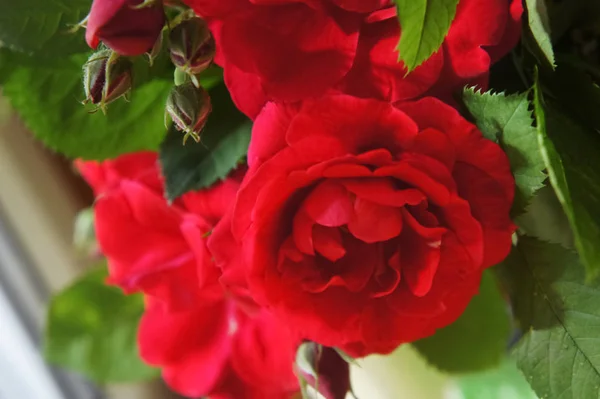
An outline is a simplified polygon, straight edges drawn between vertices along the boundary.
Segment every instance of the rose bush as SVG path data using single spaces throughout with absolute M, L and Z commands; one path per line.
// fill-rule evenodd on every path
M 185 0 L 197 13 L 210 21 L 217 43 L 217 62 L 224 67 L 226 82 L 238 107 L 253 119 L 267 101 L 293 101 L 321 95 L 328 91 L 338 91 L 364 98 L 374 98 L 392 102 L 417 98 L 428 93 L 449 99 L 452 92 L 468 83 L 486 86 L 490 64 L 508 52 L 517 43 L 520 33 L 520 19 L 523 9 L 521 0 L 461 0 L 453 23 L 441 50 L 407 76 L 404 65 L 398 62 L 397 46 L 400 30 L 395 8 L 390 0 Z
M 163 196 L 163 183 L 158 171 L 156 154 L 147 152 L 123 156 L 113 161 L 97 162 L 77 162 L 80 171 L 93 188 L 97 198 L 94 209 L 97 238 L 109 265 L 109 282 L 118 285 L 127 292 L 143 292 L 146 297 L 146 310 L 140 325 L 138 340 L 142 359 L 163 369 L 164 380 L 176 391 L 192 397 L 210 396 L 219 399 L 247 398 L 286 399 L 298 391 L 298 383 L 293 371 L 293 362 L 300 339 L 264 309 L 251 302 L 234 301 L 223 289 L 218 281 L 220 273 L 206 247 L 206 237 L 232 203 L 239 186 L 241 172 L 234 172 L 232 176 L 208 189 L 189 193 L 169 205 Z
M 141 4 L 143 0 L 94 0 L 87 20 L 86 33 L 86 41 L 91 48 L 96 49 L 101 41 L 107 46 L 119 54 L 126 56 L 134 56 L 143 54 L 153 47 L 165 24 L 165 17 L 162 2 L 158 1 L 152 5 L 137 9 L 135 7 Z
M 223 282 L 241 297 L 251 296 L 297 330 L 304 337 L 327 346 L 337 347 L 354 356 L 390 352 L 400 344 L 422 338 L 455 320 L 477 292 L 483 270 L 499 262 L 509 253 L 514 226 L 509 216 L 514 193 L 514 181 L 506 155 L 497 144 L 484 138 L 475 126 L 460 116 L 456 110 L 432 97 L 394 107 L 388 103 L 342 95 L 333 95 L 299 104 L 268 103 L 256 120 L 248 155 L 249 169 L 240 188 L 233 211 L 218 225 L 209 239 L 208 246 L 224 271 Z

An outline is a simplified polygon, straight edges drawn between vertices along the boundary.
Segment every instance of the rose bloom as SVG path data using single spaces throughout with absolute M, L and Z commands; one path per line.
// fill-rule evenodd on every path
M 248 156 L 250 166 L 238 194 L 234 210 L 213 231 L 207 245 L 224 271 L 223 282 L 231 287 L 248 285 L 248 289 L 236 291 L 241 295 L 249 293 L 262 305 L 267 307 L 304 337 L 327 346 L 337 347 L 354 356 L 390 352 L 400 344 L 426 337 L 457 319 L 478 289 L 483 270 L 501 261 L 509 253 L 514 226 L 509 216 L 514 193 L 514 181 L 506 155 L 497 144 L 484 138 L 475 126 L 462 118 L 455 109 L 434 98 L 426 98 L 396 107 L 388 103 L 342 95 L 334 95 L 298 104 L 268 103 L 256 120 Z
M 177 392 L 192 397 L 210 396 L 215 399 L 287 399 L 298 392 L 298 384 L 293 368 L 296 349 L 301 340 L 270 313 L 250 301 L 233 300 L 218 282 L 220 273 L 206 247 L 206 237 L 231 205 L 239 186 L 241 172 L 235 172 L 227 179 L 207 189 L 189 193 L 169 205 L 163 196 L 163 182 L 158 170 L 156 153 L 145 152 L 123 156 L 113 161 L 97 162 L 77 162 L 78 167 L 96 194 L 95 211 L 96 232 L 100 247 L 108 259 L 109 283 L 120 286 L 127 292 L 143 292 L 146 298 L 146 309 L 139 328 L 138 341 L 141 356 L 147 362 L 161 368 L 166 382 Z
M 486 87 L 490 65 L 509 51 L 517 42 L 520 36 L 520 19 L 523 11 L 522 0 L 460 0 L 454 21 L 441 49 L 407 76 L 403 63 L 399 62 L 396 48 L 401 34 L 395 6 L 388 0 L 185 0 L 199 15 L 209 20 L 217 42 L 217 62 L 224 67 L 225 80 L 238 107 L 253 119 L 267 100 L 292 101 L 319 96 L 328 91 L 338 91 L 364 98 L 374 98 L 392 102 L 416 98 L 429 93 L 438 97 L 451 98 L 451 93 L 469 83 Z
M 135 56 L 143 54 L 151 50 L 158 38 L 165 23 L 165 15 L 161 1 L 151 6 L 135 9 L 135 6 L 141 4 L 143 0 L 94 0 L 87 20 L 86 33 L 86 41 L 91 48 L 96 49 L 101 41 L 108 47 L 121 55 L 128 56 Z

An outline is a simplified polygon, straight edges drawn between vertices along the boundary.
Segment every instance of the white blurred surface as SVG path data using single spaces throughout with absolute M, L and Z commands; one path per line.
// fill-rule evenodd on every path
M 0 286 L 0 354 L 0 399 L 64 399 L 60 390 L 49 373 L 36 347 L 30 339 L 26 331 L 20 323 L 4 292 Z
M 410 345 L 403 345 L 391 354 L 387 356 L 372 355 L 365 358 L 357 360 L 357 365 L 351 365 L 351 380 L 354 392 L 359 399 L 444 399 L 444 391 L 450 378 L 427 364 Z

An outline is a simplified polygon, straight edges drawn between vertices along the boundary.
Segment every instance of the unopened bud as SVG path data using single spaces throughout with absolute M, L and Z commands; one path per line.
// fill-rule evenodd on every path
M 132 65 L 130 61 L 125 58 L 120 57 L 115 53 L 110 50 L 101 50 L 90 57 L 83 67 L 84 73 L 84 89 L 86 97 L 83 104 L 90 103 L 94 104 L 104 111 L 106 105 L 119 98 L 126 95 L 131 90 L 132 84 Z
M 212 62 L 215 55 L 215 42 L 211 33 L 205 20 L 196 17 L 184 20 L 172 29 L 169 36 L 170 42 L 170 56 L 173 63 L 189 75 L 196 75 L 202 72 L 208 68 Z
M 176 86 L 172 89 L 167 100 L 165 118 L 170 117 L 177 129 L 185 133 L 183 141 L 185 143 L 188 137 L 192 137 L 196 142 L 200 142 L 200 134 L 205 125 L 212 108 L 210 97 L 208 93 L 201 87 L 196 87 L 190 80 L 182 85 Z

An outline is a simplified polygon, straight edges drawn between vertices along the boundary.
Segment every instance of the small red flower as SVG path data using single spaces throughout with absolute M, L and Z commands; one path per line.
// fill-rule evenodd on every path
M 158 172 L 156 153 L 144 152 L 120 157 L 115 160 L 100 162 L 77 162 L 77 166 L 93 188 L 97 198 L 94 208 L 97 238 L 109 265 L 109 282 L 119 286 L 127 292 L 144 292 L 146 300 L 146 309 L 139 327 L 138 342 L 142 359 L 161 368 L 166 382 L 177 392 L 192 397 L 209 396 L 216 399 L 288 399 L 298 392 L 298 384 L 293 367 L 296 349 L 301 340 L 265 309 L 261 309 L 249 299 L 245 302 L 230 296 L 219 283 L 220 274 L 206 245 L 207 236 L 232 204 L 239 186 L 243 170 L 234 172 L 229 178 L 207 189 L 188 193 L 170 205 L 164 200 L 162 179 Z
M 217 399 L 290 399 L 298 390 L 298 382 L 292 367 L 299 340 L 293 336 L 287 328 L 266 311 L 250 316 L 242 311 L 231 301 L 224 298 L 220 300 L 198 302 L 195 307 L 187 311 L 174 313 L 164 310 L 160 303 L 149 302 L 141 322 L 138 335 L 141 357 L 149 363 L 162 368 L 165 381 L 177 392 L 190 397 L 209 397 Z
M 140 8 L 135 8 L 144 1 L 140 0 L 94 0 L 87 20 L 86 41 L 91 48 L 96 49 L 101 41 L 107 46 L 119 54 L 126 56 L 134 56 L 146 53 L 153 47 L 165 24 L 165 17 L 162 2 L 157 1 L 153 4 Z

